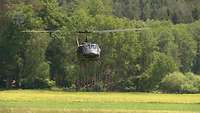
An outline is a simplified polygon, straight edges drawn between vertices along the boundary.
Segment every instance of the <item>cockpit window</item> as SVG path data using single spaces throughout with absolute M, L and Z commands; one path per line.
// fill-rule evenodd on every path
M 87 43 L 86 48 L 91 49 L 97 49 L 98 47 L 98 45 L 96 44 L 88 44 Z
M 92 44 L 91 47 L 92 49 L 96 49 L 96 45 Z

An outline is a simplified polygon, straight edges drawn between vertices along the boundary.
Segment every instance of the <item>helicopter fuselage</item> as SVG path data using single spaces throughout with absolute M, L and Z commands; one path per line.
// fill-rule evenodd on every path
M 77 48 L 77 52 L 79 56 L 87 58 L 99 58 L 100 56 L 101 49 L 100 48 L 98 45 L 99 44 L 85 43 L 87 42 L 84 43 L 78 46 L 80 47 Z

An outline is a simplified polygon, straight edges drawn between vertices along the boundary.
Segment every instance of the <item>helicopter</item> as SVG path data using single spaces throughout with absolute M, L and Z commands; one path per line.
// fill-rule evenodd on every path
M 98 30 L 88 31 L 90 30 L 82 31 L 78 31 L 74 33 L 82 34 L 86 34 L 86 38 L 84 42 L 80 43 L 78 38 L 76 39 L 77 47 L 77 51 L 76 49 L 77 55 L 79 58 L 90 59 L 99 59 L 101 54 L 101 49 L 97 43 L 93 43 L 89 42 L 88 43 L 87 34 L 97 33 L 98 34 L 109 33 L 124 32 L 128 32 L 141 31 L 147 28 L 134 28 L 132 29 L 121 29 L 105 30 Z M 40 33 L 51 33 L 60 32 L 62 31 L 56 30 L 47 30 L 41 31 L 31 30 L 27 30 L 22 32 Z
M 90 59 L 96 59 L 100 58 L 101 50 L 101 49 L 98 44 L 94 43 L 88 42 L 87 35 L 84 43 L 80 44 L 78 39 L 76 39 L 78 47 L 77 48 L 77 53 L 80 58 L 80 56 L 82 57 Z M 121 32 L 136 31 L 140 31 L 145 29 L 143 28 L 144 29 L 140 28 L 135 28 L 133 29 L 122 29 L 106 30 L 101 30 L 97 31 L 99 30 L 95 31 L 96 30 L 92 31 L 79 31 L 76 33 L 83 34 L 96 33 L 100 34 L 105 33 L 110 33 Z
M 101 58 L 100 57 L 101 50 L 98 44 L 96 43 L 94 43 L 88 42 L 87 34 L 90 33 L 92 33 L 92 31 L 79 31 L 76 33 L 82 34 L 86 34 L 86 38 L 84 42 L 80 43 L 79 44 L 79 40 L 78 38 L 76 39 L 77 45 L 78 46 L 77 49 L 77 56 L 80 58 L 95 59 Z

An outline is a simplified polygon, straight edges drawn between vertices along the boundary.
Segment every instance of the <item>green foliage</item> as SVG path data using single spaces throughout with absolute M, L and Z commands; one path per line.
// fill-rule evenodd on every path
M 113 90 L 117 90 L 116 89 L 120 91 L 124 91 L 127 92 L 132 91 L 136 91 L 136 86 L 131 78 L 127 78 L 129 79 L 118 81 L 116 82 L 113 87 Z
M 21 82 L 21 88 L 28 89 L 43 89 L 50 88 L 55 86 L 55 82 L 51 80 L 47 79 L 36 78 L 31 80 L 29 79 L 23 79 Z
M 194 38 L 194 39 L 197 43 L 197 54 L 196 55 L 193 63 L 194 63 L 193 67 L 193 71 L 198 74 L 200 74 L 200 22 L 198 21 L 194 23 L 189 26 L 190 27 L 190 31 L 192 34 Z
M 196 0 L 162 0 L 158 1 L 154 0 L 136 0 L 132 1 L 128 0 L 112 0 L 113 2 L 113 14 L 119 17 L 126 17 L 132 19 L 137 19 L 146 20 L 150 19 L 163 20 L 170 20 L 174 22 L 175 23 L 182 23 L 182 22 L 186 23 L 194 21 L 199 19 L 199 14 L 198 12 L 200 11 L 199 6 L 199 2 Z
M 94 0 L 96 1 L 90 0 L 81 0 L 83 1 L 79 1 L 75 10 L 75 11 L 78 10 L 83 10 L 88 13 L 88 14 L 92 16 L 104 14 L 105 15 L 111 15 L 112 13 L 111 1 L 107 0 Z
M 158 86 L 159 88 L 160 82 L 167 74 L 168 74 L 177 70 L 177 67 L 172 58 L 169 57 L 162 53 L 154 53 L 153 55 L 152 62 L 153 60 L 152 64 L 150 64 L 148 68 L 142 75 L 140 79 L 141 79 L 141 83 L 140 86 L 141 90 L 157 90 Z
M 188 71 L 199 75 L 200 65 L 200 34 L 199 21 L 189 24 L 180 24 L 191 22 L 199 18 L 199 6 L 197 0 L 162 0 L 158 1 L 154 0 L 84 0 L 80 1 L 76 0 L 62 0 L 58 2 L 58 0 L 41 0 L 37 1 L 19 0 L 11 0 L 8 2 L 2 2 L 2 8 L 0 20 L 2 23 L 0 34 L 0 87 L 5 88 L 17 87 L 20 88 L 39 88 L 50 87 L 55 83 L 56 87 L 75 90 L 98 91 L 112 90 L 119 91 L 151 91 L 158 90 L 162 80 L 170 73 L 177 71 L 187 73 Z M 95 30 L 118 29 L 127 29 L 144 28 L 144 30 L 135 32 L 127 32 L 96 34 L 87 34 L 89 42 L 94 42 L 100 45 L 102 51 L 100 60 L 95 62 L 90 60 L 86 61 L 79 61 L 76 56 L 76 51 L 75 39 L 79 38 L 80 42 L 85 41 L 85 35 L 75 33 L 76 31 Z M 197 93 L 199 89 L 199 80 L 190 74 L 186 83 L 181 85 L 181 92 Z M 50 33 L 24 33 L 23 30 L 59 30 L 62 32 Z M 12 84 L 13 81 L 17 81 L 15 85 Z M 176 25 L 172 23 L 181 23 Z M 166 21 L 158 21 L 160 20 L 168 20 Z
M 162 90 L 170 92 L 175 92 L 179 93 L 182 92 L 182 87 L 187 80 L 188 79 L 184 76 L 185 75 L 179 72 L 175 72 L 173 73 L 172 73 L 168 75 L 162 80 L 161 85 L 162 86 L 160 86 Z
M 187 81 L 185 83 L 182 87 L 183 92 L 190 93 L 195 93 L 200 92 L 200 76 L 196 75 L 195 75 L 192 73 L 186 73 L 185 76 L 187 77 Z
M 160 86 L 160 89 L 167 92 L 185 93 L 196 93 L 200 91 L 199 87 L 200 81 L 200 77 L 191 73 L 187 73 L 184 75 L 183 73 L 177 72 L 173 72 L 175 73 L 172 73 L 168 75 L 164 78 L 163 79 Z
M 63 11 L 61 7 L 59 7 L 59 5 L 57 1 L 58 0 L 40 0 L 42 1 L 41 3 L 42 7 L 38 13 L 39 17 L 41 17 L 44 23 L 43 24 L 46 29 L 55 30 L 60 29 L 65 25 L 66 25 L 67 20 L 68 21 L 64 13 L 65 13 L 67 12 Z
M 193 66 L 193 61 L 196 55 L 197 49 L 197 42 L 195 41 L 190 33 L 188 33 L 188 29 L 187 26 L 183 25 L 180 25 L 176 26 L 177 28 L 175 28 L 174 33 L 175 38 L 175 42 L 177 43 L 179 51 L 179 58 L 181 63 L 180 68 L 180 70 L 184 72 L 188 72 L 191 71 L 191 67 Z M 176 29 L 178 28 L 178 30 Z
M 3 61 L 7 64 L 3 66 L 3 70 L 8 65 L 10 65 L 10 59 L 16 59 L 11 63 L 15 63 L 12 68 L 13 75 L 6 75 L 3 79 L 7 81 L 7 87 L 11 87 L 11 81 L 13 80 L 17 81 L 17 86 L 21 86 L 21 82 L 25 79 L 28 79 L 24 81 L 29 81 L 29 84 L 33 84 L 30 87 L 34 86 L 34 81 L 36 80 L 40 80 L 47 79 L 49 74 L 49 65 L 46 63 L 44 54 L 45 56 L 46 49 L 48 45 L 48 39 L 47 35 L 24 33 L 21 31 L 28 29 L 37 29 L 41 28 L 43 22 L 42 22 L 41 18 L 37 17 L 35 13 L 32 9 L 32 7 L 33 6 L 29 5 L 20 4 L 15 6 L 14 5 L 13 10 L 8 11 L 9 25 L 6 30 L 9 31 L 2 34 L 4 38 L 1 43 L 5 43 L 4 47 L 13 47 L 11 48 L 7 48 L 7 51 L 9 51 L 13 54 L 10 57 L 9 53 L 4 52 L 3 55 L 7 56 L 9 59 Z

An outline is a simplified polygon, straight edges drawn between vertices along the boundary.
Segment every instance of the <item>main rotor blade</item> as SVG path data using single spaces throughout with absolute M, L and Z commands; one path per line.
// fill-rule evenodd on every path
M 121 29 L 107 30 L 102 30 L 92 31 L 92 33 L 106 33 L 119 32 L 127 32 L 140 31 L 147 29 L 149 28 L 137 28 L 139 29 L 135 28 L 133 29 Z
M 106 30 L 96 30 L 92 31 L 88 30 L 84 31 L 77 31 L 77 33 L 84 33 L 82 34 L 87 33 L 85 34 L 90 33 L 105 33 L 120 32 L 126 32 L 141 31 L 149 28 L 134 28 L 132 29 L 120 29 Z M 61 32 L 63 31 L 57 30 L 26 30 L 21 32 L 30 33 L 50 33 Z
M 49 33 L 60 32 L 62 31 L 56 30 L 40 30 L 42 31 L 38 30 L 26 30 L 21 32 L 30 33 Z

